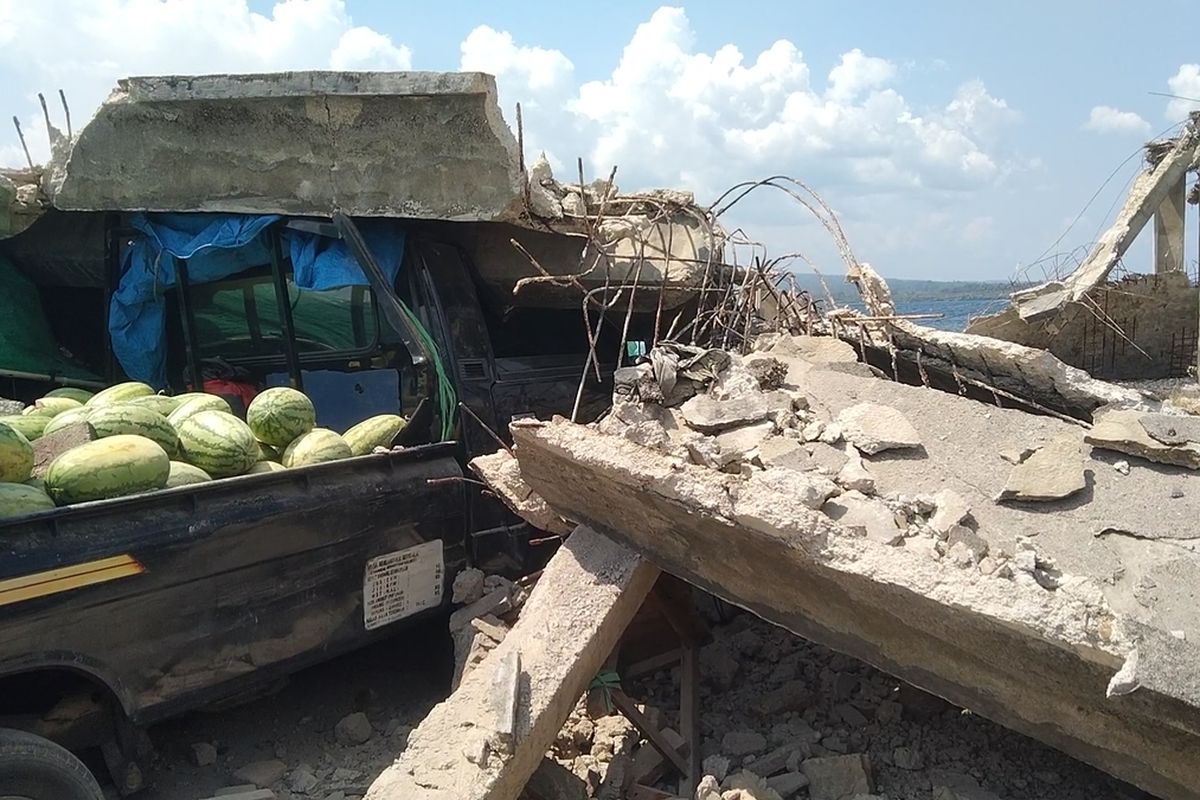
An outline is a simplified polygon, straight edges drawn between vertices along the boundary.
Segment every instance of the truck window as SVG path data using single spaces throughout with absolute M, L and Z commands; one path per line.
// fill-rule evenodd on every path
M 283 331 L 272 276 L 266 275 L 241 276 L 223 281 L 191 287 L 197 346 L 201 357 L 217 356 L 235 358 L 282 355 L 285 351 Z M 299 289 L 288 279 L 288 294 L 295 331 L 297 349 L 300 353 L 355 352 L 373 348 L 378 340 L 378 328 L 373 295 L 368 287 L 345 287 L 322 291 Z

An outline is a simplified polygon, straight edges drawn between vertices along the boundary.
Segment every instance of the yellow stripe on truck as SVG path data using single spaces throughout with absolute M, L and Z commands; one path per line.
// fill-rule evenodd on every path
M 146 568 L 129 554 L 116 556 L 40 572 L 0 581 L 0 607 L 11 604 L 144 573 Z

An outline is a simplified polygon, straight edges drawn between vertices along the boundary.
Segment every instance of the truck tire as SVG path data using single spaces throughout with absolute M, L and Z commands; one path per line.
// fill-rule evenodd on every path
M 26 732 L 9 729 L 0 729 L 0 798 L 17 798 L 21 800 L 104 800 L 104 796 L 96 780 L 84 764 L 67 750 L 46 739 Z

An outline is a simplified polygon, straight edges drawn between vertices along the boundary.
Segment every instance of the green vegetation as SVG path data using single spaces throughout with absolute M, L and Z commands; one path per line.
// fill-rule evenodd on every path
M 1005 300 L 1016 287 L 1008 281 L 943 281 L 887 278 L 896 302 L 904 304 L 937 300 Z M 838 303 L 853 303 L 860 300 L 854 286 L 846 282 L 843 275 L 831 275 L 823 278 L 830 292 Z M 820 280 L 815 274 L 796 274 L 797 287 L 809 291 L 814 297 L 825 298 L 825 291 Z

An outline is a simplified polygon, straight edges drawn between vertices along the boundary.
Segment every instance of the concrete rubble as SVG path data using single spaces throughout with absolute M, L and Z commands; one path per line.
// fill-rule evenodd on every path
M 429 798 L 452 800 L 515 798 L 530 779 L 575 705 L 659 575 L 658 569 L 605 537 L 581 528 L 571 535 L 541 575 L 517 623 L 478 667 L 466 675 L 451 697 L 437 706 L 411 734 L 400 758 L 371 784 L 366 800 Z M 520 667 L 509 674 L 515 718 L 499 712 L 495 677 L 511 663 L 515 653 Z M 569 592 L 571 603 L 561 602 Z
M 859 658 L 1015 730 L 1026 733 L 1163 797 L 1196 797 L 1190 766 L 1200 755 L 1200 699 L 1192 678 L 1197 627 L 1189 597 L 1200 563 L 1188 533 L 1200 499 L 1169 488 L 1170 476 L 1182 477 L 1186 469 L 1149 463 L 1127 446 L 1128 475 L 1113 467 L 1116 457 L 1079 424 L 881 379 L 828 342 L 798 337 L 766 337 L 760 346 L 788 369 L 783 384 L 769 391 L 742 377 L 757 354 L 734 356 L 717 380 L 691 387 L 697 394 L 671 410 L 627 394 L 592 428 L 561 421 L 513 428 L 522 476 L 558 513 L 602 530 L 685 580 L 805 637 Z M 1149 418 L 1161 441 L 1135 424 L 1159 448 L 1189 448 L 1185 424 L 1168 430 Z M 761 417 L 762 396 L 778 391 L 801 397 L 784 415 Z M 901 770 L 922 770 L 922 756 L 897 743 L 888 762 Z M 733 759 L 763 756 L 749 734 L 720 749 Z M 1108 695 L 1109 683 L 1133 658 L 1131 693 Z M 697 399 L 722 386 L 728 408 Z M 852 728 L 863 715 L 851 707 L 835 713 Z

